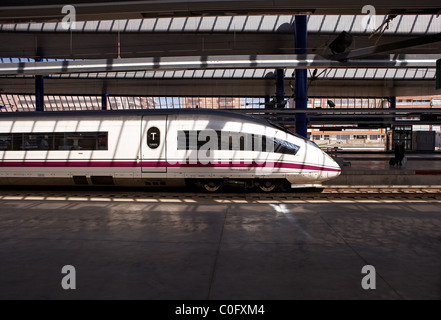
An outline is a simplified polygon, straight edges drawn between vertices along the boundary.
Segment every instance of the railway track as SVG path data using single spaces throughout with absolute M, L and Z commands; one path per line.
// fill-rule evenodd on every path
M 400 187 L 378 186 L 374 187 L 362 186 L 333 186 L 324 188 L 320 191 L 300 190 L 288 192 L 274 193 L 238 192 L 233 190 L 219 193 L 205 193 L 178 189 L 154 191 L 117 189 L 105 190 L 77 190 L 73 189 L 67 190 L 0 190 L 0 201 L 10 200 L 59 201 L 129 202 L 154 202 L 185 203 L 205 202 L 226 203 L 307 203 L 311 202 L 322 203 L 349 202 L 441 202 L 441 186 L 414 186 Z

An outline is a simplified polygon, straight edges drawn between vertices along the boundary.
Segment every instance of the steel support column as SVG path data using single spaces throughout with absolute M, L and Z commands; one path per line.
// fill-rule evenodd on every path
M 283 108 L 284 106 L 283 104 L 285 96 L 284 87 L 284 76 L 285 70 L 283 69 L 276 69 L 276 108 Z
M 271 98 L 271 96 L 270 95 L 266 95 L 264 98 L 264 105 L 265 109 L 266 109 L 270 108 Z
M 390 97 L 390 108 L 395 109 L 396 107 L 396 97 L 394 96 L 392 97 Z
M 295 69 L 295 105 L 296 109 L 307 109 L 307 69 Z M 295 20 L 295 54 L 307 54 L 307 15 L 296 15 Z M 307 117 L 306 113 L 297 113 L 296 116 L 296 132 L 300 135 L 306 138 L 307 136 Z
M 35 101 L 36 111 L 44 111 L 44 80 L 43 75 L 36 75 L 35 78 Z M 35 59 L 36 62 L 41 62 L 42 60 L 38 58 L 39 59 Z
M 101 109 L 103 110 L 107 110 L 108 108 L 108 102 L 107 97 L 108 99 L 108 94 L 102 94 L 102 100 Z
M 386 135 L 387 138 L 386 141 L 386 150 L 389 151 L 394 149 L 394 146 L 392 145 L 393 137 L 393 126 L 390 126 L 391 132 L 388 127 Z M 389 96 L 390 108 L 391 109 L 396 109 L 396 96 L 391 96 L 390 98 Z

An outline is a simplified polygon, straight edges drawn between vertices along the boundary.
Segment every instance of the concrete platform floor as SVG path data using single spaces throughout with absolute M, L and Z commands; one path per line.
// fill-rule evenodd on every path
M 344 159 L 345 163 L 349 162 L 351 166 L 343 166 L 342 169 L 348 172 L 352 171 L 367 170 L 383 170 L 393 172 L 401 172 L 407 170 L 430 170 L 441 171 L 441 161 L 437 160 L 430 160 L 424 161 L 413 159 L 407 159 L 402 166 L 389 166 L 389 159 L 393 157 L 391 157 L 388 159 L 368 159 L 360 160 L 362 159 L 345 160 Z
M 375 202 L 282 204 L 276 202 L 267 204 L 233 203 L 218 204 L 213 201 L 137 203 L 114 202 L 2 200 L 0 204 L 0 299 L 184 299 L 211 300 L 274 299 L 280 300 L 303 299 L 441 299 L 441 203 L 379 203 Z M 76 269 L 77 290 L 63 290 L 60 283 L 65 275 L 61 273 L 63 265 L 73 265 Z M 364 265 L 373 265 L 376 269 L 376 290 L 364 290 L 360 284 L 364 275 L 361 271 Z
M 407 170 L 441 170 L 441 153 L 407 153 L 406 156 L 404 165 L 400 167 L 396 166 L 389 166 L 389 160 L 394 157 L 394 153 L 360 153 L 356 154 L 346 153 L 338 153 L 337 157 L 348 163 L 349 162 L 352 166 L 343 166 L 344 171 L 371 170 L 402 171 Z

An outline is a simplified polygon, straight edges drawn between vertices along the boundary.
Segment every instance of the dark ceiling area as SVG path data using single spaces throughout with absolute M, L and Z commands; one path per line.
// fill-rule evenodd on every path
M 78 20 L 136 19 L 145 18 L 206 16 L 237 15 L 282 14 L 361 14 L 361 8 L 364 4 L 355 1 L 333 0 L 335 1 L 323 0 L 297 1 L 285 0 L 264 1 L 260 0 L 214 0 L 210 1 L 192 0 L 187 1 L 175 0 L 149 0 L 115 1 L 105 0 L 101 1 L 69 0 L 52 0 L 39 1 L 37 5 L 33 0 L 14 1 L 6 0 L 0 6 L 0 23 L 40 21 L 54 21 L 59 20 L 64 16 L 61 10 L 65 5 L 75 6 Z M 368 4 L 376 7 L 376 14 L 438 14 L 441 9 L 441 3 L 430 0 L 411 1 L 413 0 L 390 1 L 370 0 Z
M 294 52 L 294 38 L 292 33 L 188 33 L 169 33 L 165 34 L 157 33 L 93 33 L 75 32 L 71 33 L 11 32 L 0 32 L 0 57 L 30 58 L 69 59 L 96 59 L 119 58 L 156 57 L 208 55 L 235 55 L 290 54 Z M 335 39 L 335 34 L 308 34 L 308 46 L 311 54 L 331 54 L 330 49 L 325 45 Z M 430 44 L 425 44 L 408 48 L 391 50 L 391 52 L 398 54 L 435 54 L 441 52 L 441 42 Z M 354 35 L 352 49 L 373 46 L 376 39 L 369 39 L 368 35 Z M 416 38 L 411 35 L 383 35 L 377 45 Z

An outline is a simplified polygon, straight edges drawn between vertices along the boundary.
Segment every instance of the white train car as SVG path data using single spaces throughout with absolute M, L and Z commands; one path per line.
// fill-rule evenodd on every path
M 133 186 L 181 186 L 191 183 L 199 184 L 209 191 L 216 191 L 226 184 L 240 185 L 247 188 L 256 186 L 265 191 L 271 191 L 280 186 L 303 187 L 318 186 L 324 181 L 337 177 L 340 173 L 340 168 L 336 162 L 313 143 L 274 125 L 265 120 L 235 113 L 211 110 L 133 110 L 127 111 L 56 112 L 0 114 L 0 185 L 110 185 Z

